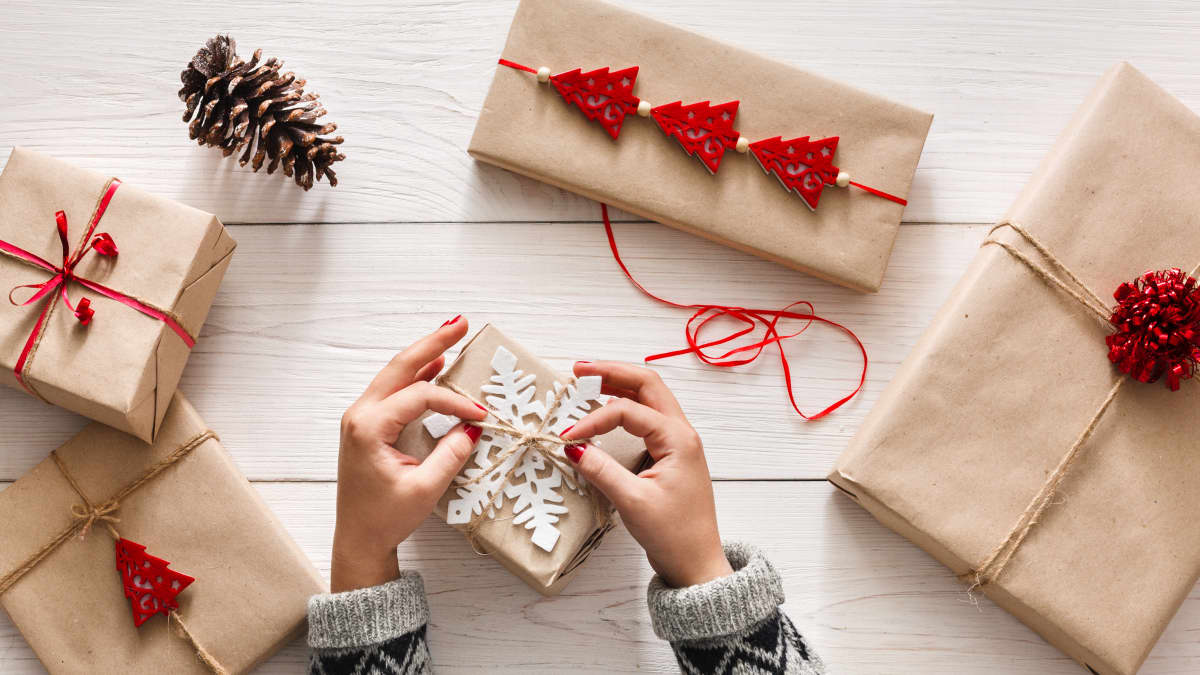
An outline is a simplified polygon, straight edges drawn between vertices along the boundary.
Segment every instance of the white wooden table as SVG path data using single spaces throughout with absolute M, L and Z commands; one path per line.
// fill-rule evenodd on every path
M 104 7 L 75 1 L 6 0 L 0 14 L 0 162 L 14 144 L 47 152 L 220 215 L 241 245 L 181 385 L 317 566 L 327 572 L 334 511 L 338 418 L 393 351 L 460 312 L 478 326 L 491 321 L 564 369 L 573 359 L 630 359 L 680 344 L 685 313 L 651 303 L 627 284 L 608 255 L 595 203 L 473 161 L 464 152 L 512 15 L 514 0 L 451 0 L 195 3 L 130 0 Z M 1200 16 L 1191 2 L 944 2 L 925 0 L 836 2 L 656 0 L 642 11 L 937 114 L 882 293 L 862 296 L 651 223 L 624 222 L 615 226 L 627 260 L 645 284 L 668 297 L 774 307 L 802 298 L 860 333 L 873 360 L 862 396 L 827 420 L 805 424 L 786 407 L 777 360 L 728 373 L 683 357 L 656 366 L 679 396 L 706 441 L 724 536 L 761 544 L 785 576 L 789 614 L 837 673 L 1076 673 L 1079 668 L 993 604 L 972 605 L 946 570 L 839 495 L 822 479 L 976 250 L 985 228 L 1001 214 L 1099 75 L 1118 59 L 1130 60 L 1194 108 L 1200 109 Z M 478 558 L 460 535 L 431 519 L 400 550 L 402 563 L 423 571 L 433 607 L 432 647 L 440 672 L 674 671 L 670 649 L 653 638 L 644 604 L 648 567 L 625 532 L 613 533 L 562 597 L 542 599 L 487 558 Z M 303 193 L 278 176 L 255 175 L 188 141 L 176 94 L 179 72 L 198 46 L 219 30 L 233 33 L 244 55 L 260 46 L 308 79 L 347 138 L 340 187 Z M 0 486 L 17 479 L 85 422 L 6 388 L 0 396 Z M 817 329 L 791 348 L 800 402 L 812 409 L 836 398 L 852 383 L 857 353 L 833 332 Z M 1171 624 L 1142 672 L 1155 675 L 1200 672 L 1200 598 L 1194 594 Z M 0 672 L 33 674 L 42 668 L 8 618 L 0 612 Z M 299 672 L 307 655 L 299 640 L 264 666 L 264 672 Z

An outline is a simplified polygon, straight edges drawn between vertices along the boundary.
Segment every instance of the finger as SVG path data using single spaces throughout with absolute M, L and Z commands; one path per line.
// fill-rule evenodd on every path
M 592 485 L 605 495 L 619 511 L 623 512 L 634 503 L 635 496 L 642 487 L 640 479 L 596 445 L 589 444 L 566 447 L 567 456 L 574 462 L 579 473 Z
M 416 374 L 427 365 L 464 337 L 468 329 L 468 321 L 464 318 L 457 318 L 417 341 L 395 356 L 380 372 L 368 387 L 362 398 L 374 401 L 380 400 L 416 381 Z
M 438 357 L 420 369 L 414 378 L 418 381 L 430 381 L 439 375 L 445 363 L 445 356 L 438 356 Z
M 442 387 L 426 382 L 417 382 L 378 402 L 378 409 L 388 424 L 394 427 L 401 427 L 415 420 L 427 411 L 431 411 L 456 416 L 465 420 L 482 421 L 488 414 L 468 398 Z
M 434 449 L 414 471 L 414 477 L 430 490 L 433 494 L 440 495 L 445 492 L 471 455 L 476 442 L 482 431 L 479 427 L 459 425 L 439 441 Z
M 669 416 L 685 419 L 682 408 L 673 394 L 656 372 L 650 369 L 625 363 L 610 361 L 590 362 L 582 361 L 575 364 L 574 371 L 577 376 L 600 375 L 603 379 L 604 384 L 615 389 L 631 391 L 636 395 L 636 400 Z
M 637 400 L 637 393 L 632 391 L 609 386 L 606 384 L 602 384 L 601 393 L 604 395 L 612 397 L 627 398 L 633 400 Z
M 647 440 L 647 445 L 651 447 L 661 446 L 666 440 L 666 433 L 673 421 L 661 413 L 647 406 L 628 399 L 617 398 L 587 415 L 562 435 L 564 439 L 570 440 L 594 437 L 608 432 L 620 427 L 632 434 Z

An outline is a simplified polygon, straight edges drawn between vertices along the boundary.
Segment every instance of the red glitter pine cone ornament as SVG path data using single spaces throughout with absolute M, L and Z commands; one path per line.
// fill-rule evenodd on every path
M 1167 387 L 1176 392 L 1182 382 L 1195 374 L 1200 356 L 1200 291 L 1197 287 L 1197 281 L 1177 268 L 1167 270 L 1147 272 L 1135 281 L 1121 284 L 1113 295 L 1118 303 L 1109 321 L 1118 329 L 1106 338 L 1110 360 L 1123 372 L 1141 382 L 1152 383 L 1165 376 Z
M 272 57 L 262 62 L 262 50 L 256 50 L 248 64 L 236 55 L 236 42 L 228 36 L 219 35 L 207 41 L 181 73 L 182 86 L 178 95 L 187 106 L 182 120 L 189 123 L 189 136 L 200 144 L 220 148 L 226 157 L 241 149 L 239 164 L 244 166 L 249 162 L 256 173 L 269 157 L 268 175 L 280 168 L 306 191 L 325 176 L 332 187 L 337 185 L 336 175 L 330 166 L 346 157 L 337 150 L 344 138 L 324 136 L 336 130 L 336 124 L 319 122 L 327 112 L 318 101 L 318 94 L 304 92 L 305 80 L 296 78 L 293 72 L 280 73 L 282 62 Z

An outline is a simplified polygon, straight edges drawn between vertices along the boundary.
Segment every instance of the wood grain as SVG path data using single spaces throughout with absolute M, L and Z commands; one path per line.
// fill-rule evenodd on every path
M 985 598 L 976 608 L 943 566 L 891 532 L 823 481 L 789 483 L 731 482 L 716 485 L 723 536 L 758 543 L 782 573 L 788 600 L 785 608 L 806 638 L 837 673 L 920 673 L 930 675 L 958 675 L 975 672 L 1014 675 L 1076 675 L 1080 668 Z M 422 572 L 432 605 L 431 646 L 438 673 L 509 672 L 556 675 L 569 663 L 572 673 L 678 672 L 668 646 L 653 637 L 645 603 L 645 586 L 651 574 L 641 551 L 621 527 L 606 540 L 563 596 L 544 600 L 492 561 L 475 555 L 462 535 L 431 519 L 400 550 L 402 565 Z M 328 571 L 335 486 L 323 483 L 261 483 L 260 492 L 321 571 Z M 1141 675 L 1193 674 L 1200 666 L 1200 646 L 1192 637 L 1200 627 L 1200 598 L 1193 595 L 1169 627 Z M 0 612 L 0 670 L 11 675 L 42 672 L 39 663 L 9 621 Z M 262 673 L 297 673 L 308 654 L 299 640 L 262 667 Z
M 240 226 L 232 230 L 240 245 L 184 377 L 182 389 L 221 436 L 248 476 L 256 480 L 334 480 L 339 416 L 394 352 L 459 312 L 477 328 L 490 321 L 564 371 L 575 359 L 640 361 L 648 353 L 684 346 L 683 327 L 690 312 L 660 305 L 639 294 L 618 271 L 598 224 L 439 224 L 400 225 Z M 655 363 L 705 438 L 716 478 L 823 478 L 972 255 L 987 228 L 938 225 L 903 227 L 882 293 L 866 297 L 655 224 L 615 225 L 627 262 L 643 282 L 667 298 L 780 308 L 798 299 L 810 299 L 820 314 L 849 325 L 865 341 L 871 360 L 866 392 L 830 417 L 806 423 L 788 407 L 778 356 L 771 350 L 757 363 L 730 371 L 709 367 L 688 356 Z M 43 405 L 19 391 L 0 388 L 0 428 L 22 430 L 0 436 L 0 479 L 17 479 L 85 423 L 80 417 Z M 851 341 L 833 329 L 818 326 L 788 345 L 798 402 L 810 414 L 854 389 L 862 359 Z
M 8 145 L 28 145 L 215 213 L 228 222 L 592 221 L 597 217 L 592 203 L 498 169 L 477 166 L 464 151 L 506 35 L 515 0 L 406 1 L 291 2 L 286 12 L 270 1 L 225 2 L 218 17 L 183 0 L 132 0 L 120 3 L 7 1 L 0 57 L 7 73 L 0 81 L 0 162 Z M 936 114 L 935 122 L 912 190 L 906 220 L 924 222 L 989 222 L 998 218 L 1101 72 L 1121 59 L 1130 60 L 1187 103 L 1200 106 L 1200 75 L 1192 65 L 1199 19 L 1190 0 L 1167 0 L 1153 3 L 1012 1 L 862 0 L 849 4 L 761 0 L 745 3 L 657 0 L 637 7 L 654 16 Z M 179 72 L 206 38 L 230 30 L 246 53 L 259 46 L 309 80 L 348 139 L 339 188 L 302 193 L 276 176 L 255 175 L 188 141 L 177 96 Z M 587 64 L 547 64 L 561 68 Z

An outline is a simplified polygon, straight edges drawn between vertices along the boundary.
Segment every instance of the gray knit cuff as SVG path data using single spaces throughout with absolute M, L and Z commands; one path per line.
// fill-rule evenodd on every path
M 414 571 L 404 571 L 400 578 L 378 586 L 339 593 L 312 596 L 308 603 L 309 630 L 308 641 L 310 647 L 317 649 L 335 648 L 339 649 L 363 647 L 388 641 L 415 630 L 429 622 L 430 614 L 421 576 Z
M 670 642 L 715 638 L 743 632 L 772 615 L 785 600 L 780 575 L 759 550 L 749 545 L 738 543 L 725 543 L 724 552 L 734 571 L 732 575 L 694 586 L 683 588 L 670 588 L 657 575 L 651 580 L 648 590 L 648 602 L 655 635 Z

